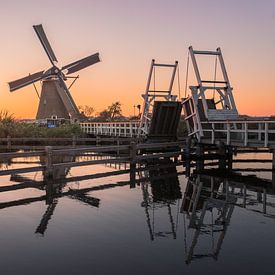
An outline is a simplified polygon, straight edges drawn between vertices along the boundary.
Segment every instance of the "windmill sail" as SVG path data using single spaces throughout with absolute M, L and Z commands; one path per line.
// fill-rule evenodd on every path
M 11 92 L 26 86 L 30 84 L 40 80 L 42 79 L 44 75 L 44 71 L 40 71 L 40 72 L 35 73 L 14 81 L 8 83 L 9 87 Z
M 49 42 L 45 33 L 42 25 L 41 24 L 39 25 L 34 25 L 33 27 L 44 49 L 45 50 L 48 57 L 51 63 L 54 65 L 54 62 L 57 62 L 57 59 Z
M 69 74 L 74 73 L 78 71 L 94 64 L 100 62 L 99 53 L 95 53 L 97 54 L 94 54 L 79 60 L 69 64 L 61 68 L 63 69 L 60 70 L 65 71 L 66 69 L 66 74 Z

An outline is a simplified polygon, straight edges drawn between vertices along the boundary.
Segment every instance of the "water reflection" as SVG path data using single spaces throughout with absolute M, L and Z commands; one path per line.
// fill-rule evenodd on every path
M 274 219 L 275 217 L 273 213 L 275 206 L 272 196 L 268 201 L 268 195 L 274 195 L 274 191 L 272 188 L 271 182 L 251 176 L 243 176 L 239 174 L 232 174 L 228 179 L 212 175 L 219 174 L 218 170 L 207 170 L 202 174 L 192 173 L 188 178 L 181 207 L 181 211 L 184 216 L 184 235 L 186 258 L 186 263 L 189 264 L 194 260 L 209 257 L 217 261 L 235 207 L 240 207 L 247 210 L 263 214 L 265 217 Z M 266 210 L 269 205 L 269 212 Z
M 28 209 L 20 208 L 10 212 L 6 211 L 7 218 L 35 209 L 34 222 L 29 224 L 28 235 L 23 235 L 28 241 L 32 241 L 34 233 L 40 236 L 44 236 L 42 248 L 53 245 L 52 237 L 56 235 L 55 242 L 60 242 L 60 250 L 64 255 L 69 236 L 74 240 L 73 245 L 86 248 L 84 255 L 92 255 L 89 253 L 95 246 L 100 253 L 100 257 L 93 256 L 94 263 L 100 263 L 99 271 L 106 259 L 111 263 L 116 249 L 120 250 L 122 258 L 140 259 L 151 271 L 157 269 L 158 274 L 169 260 L 169 266 L 165 270 L 165 274 L 169 274 L 171 266 L 181 267 L 173 274 L 182 274 L 184 269 L 203 274 L 206 266 L 212 266 L 208 263 L 214 260 L 216 266 L 225 264 L 229 268 L 233 262 L 230 254 L 233 249 L 239 257 L 245 257 L 247 249 L 237 244 L 247 236 L 255 241 L 254 250 L 263 242 L 263 230 L 273 230 L 275 224 L 269 223 L 263 228 L 262 224 L 268 220 L 273 222 L 275 215 L 275 200 L 271 182 L 254 176 L 234 173 L 222 174 L 217 170 L 206 169 L 199 173 L 191 167 L 189 176 L 187 178 L 185 167 L 180 163 L 175 163 L 171 159 L 141 164 L 133 171 L 125 164 L 107 168 L 102 165 L 100 169 L 92 172 L 91 168 L 68 171 L 67 167 L 55 172 L 57 179 L 46 179 L 40 174 L 31 173 L 26 176 L 14 174 L 9 180 L 15 184 L 0 185 L 0 192 L 19 191 L 29 187 L 36 191 L 25 190 L 26 198 L 8 197 L 9 201 L 0 203 L 0 209 L 32 204 Z M 240 228 L 239 217 L 243 218 L 248 226 L 244 229 Z M 254 235 L 246 229 L 254 226 L 260 231 Z M 142 257 L 148 250 L 153 260 Z M 29 251 L 33 251 L 33 244 L 25 244 Z M 161 268 L 150 264 L 159 260 Z M 3 221 L 5 219 L 5 211 L 1 211 Z M 135 247 L 133 257 L 128 255 Z M 114 267 L 117 263 L 117 259 L 112 262 Z M 77 212 L 68 212 L 72 209 L 77 209 Z M 34 206 L 34 202 L 43 202 Z M 73 161 L 68 158 L 63 161 Z M 97 208 L 101 211 L 91 211 Z M 75 205 L 72 201 L 80 202 Z M 236 231 L 240 236 L 236 237 Z
M 186 263 L 189 264 L 192 260 L 207 257 L 211 257 L 216 260 L 217 260 L 226 232 L 228 226 L 234 209 L 234 204 L 236 203 L 237 199 L 230 194 L 228 182 L 224 185 L 222 180 L 211 177 L 200 175 L 193 175 L 189 177 L 182 204 L 181 211 L 185 214 L 185 218 L 189 221 L 188 229 L 194 229 L 192 241 L 188 248 L 185 242 L 186 250 Z M 195 248 L 197 247 L 200 235 L 204 235 L 206 234 L 211 235 L 211 240 L 210 251 L 204 252 L 203 253 L 195 252 Z M 188 234 L 185 226 L 184 231 L 185 235 Z M 218 191 L 222 189 L 222 193 Z
M 175 225 L 175 219 L 172 214 L 172 210 L 171 207 L 177 203 L 182 196 L 178 175 L 175 164 L 170 160 L 165 160 L 167 161 L 157 164 L 162 164 L 162 166 L 157 167 L 155 162 L 152 166 L 147 166 L 147 170 L 143 171 L 148 175 L 148 181 L 142 182 L 141 185 L 143 200 L 140 206 L 144 207 L 146 218 L 147 223 L 151 241 L 158 237 L 167 237 L 171 236 L 176 240 L 177 222 Z M 157 230 L 155 226 L 155 218 L 156 212 L 161 208 L 166 208 L 169 222 L 169 226 L 170 230 L 162 231 L 164 230 Z M 179 210 L 178 206 L 176 216 L 178 221 Z

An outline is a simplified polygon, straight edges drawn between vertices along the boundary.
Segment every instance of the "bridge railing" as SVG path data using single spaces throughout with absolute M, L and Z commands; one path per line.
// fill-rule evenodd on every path
M 227 145 L 232 145 L 237 143 L 242 146 L 246 146 L 255 145 L 264 147 L 268 147 L 271 145 L 275 145 L 275 121 L 267 120 L 231 120 L 229 121 L 214 121 L 202 122 L 202 126 L 203 130 L 204 138 L 210 140 L 210 142 L 214 144 L 218 140 L 224 140 Z
M 112 136 L 129 137 L 133 137 L 137 136 L 140 123 L 139 121 L 117 121 L 115 122 L 82 122 L 81 121 L 80 126 L 83 131 L 88 134 L 101 135 Z
M 130 144 L 122 145 L 91 146 L 83 148 L 75 148 L 55 149 L 51 146 L 46 146 L 43 150 L 31 152 L 16 152 L 0 153 L 0 176 L 21 173 L 26 173 L 40 171 L 44 171 L 46 176 L 53 175 L 55 169 L 62 168 L 66 168 L 91 165 L 113 163 L 126 163 L 135 164 L 146 159 L 177 157 L 183 153 L 182 149 L 183 149 L 186 141 L 172 142 L 166 142 L 150 144 L 145 144 L 137 143 L 132 141 Z M 37 157 L 40 162 L 41 166 L 16 168 L 4 167 L 1 168 L 1 162 L 4 164 L 15 158 L 27 158 L 30 157 Z M 81 158 L 74 158 L 77 156 L 85 156 L 89 159 Z M 64 156 L 68 156 L 70 158 L 63 159 Z M 103 158 L 96 158 L 99 156 L 103 156 Z

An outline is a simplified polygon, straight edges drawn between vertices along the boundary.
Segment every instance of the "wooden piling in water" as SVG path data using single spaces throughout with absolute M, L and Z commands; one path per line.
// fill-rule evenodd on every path
M 197 144 L 196 149 L 197 160 L 196 167 L 197 171 L 200 172 L 204 169 L 204 162 L 203 158 L 204 150 L 203 146 L 201 144 Z
M 129 154 L 130 158 L 130 179 L 131 185 L 130 183 L 130 188 L 135 188 L 136 172 L 136 163 L 137 149 L 136 144 L 135 142 L 131 142 L 130 145 L 130 150 Z
M 218 145 L 218 149 L 219 161 L 219 169 L 223 170 L 226 169 L 226 148 L 224 142 L 222 142 L 220 141 Z
M 227 152 L 228 150 L 227 164 L 227 168 L 229 172 L 231 172 L 233 167 L 233 148 L 230 146 L 228 146 Z
M 45 159 L 45 177 L 49 179 L 49 178 L 53 178 L 53 157 L 52 146 L 46 146 L 45 149 L 46 156 Z
M 183 151 L 185 152 L 182 155 L 182 161 L 185 161 L 185 164 L 186 176 L 189 176 L 191 171 L 191 161 L 190 157 L 191 151 L 191 139 L 189 136 L 186 140 L 185 147 Z
M 272 150 L 272 188 L 275 189 L 275 150 Z

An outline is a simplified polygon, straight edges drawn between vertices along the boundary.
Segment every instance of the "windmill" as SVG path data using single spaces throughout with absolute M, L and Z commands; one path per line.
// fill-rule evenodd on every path
M 37 93 L 40 99 L 36 119 L 40 120 L 52 118 L 59 119 L 68 119 L 77 120 L 81 118 L 82 116 L 77 107 L 73 99 L 65 82 L 69 78 L 74 78 L 75 80 L 79 77 L 75 77 L 67 76 L 94 64 L 100 61 L 99 53 L 94 54 L 66 65 L 60 68 L 57 65 L 57 59 L 49 42 L 45 33 L 42 24 L 39 25 L 34 25 L 33 27 L 49 59 L 52 66 L 50 69 L 40 71 L 22 78 L 8 83 L 11 92 L 15 91 L 28 85 L 33 84 L 38 81 L 42 81 L 42 87 L 40 97 L 37 91 Z

